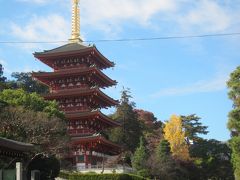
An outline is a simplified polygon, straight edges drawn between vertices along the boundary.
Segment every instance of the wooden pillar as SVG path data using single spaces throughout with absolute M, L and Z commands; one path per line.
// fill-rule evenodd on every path
M 17 162 L 16 165 L 16 180 L 22 180 L 22 163 L 21 162 Z
M 87 170 L 88 166 L 88 156 L 86 152 L 88 151 L 85 151 L 84 158 L 85 167 Z

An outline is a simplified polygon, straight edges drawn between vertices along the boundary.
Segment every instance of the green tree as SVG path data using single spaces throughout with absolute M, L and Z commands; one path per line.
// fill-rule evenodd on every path
M 152 178 L 157 179 L 171 180 L 174 179 L 183 180 L 188 179 L 197 180 L 197 172 L 195 166 L 189 161 L 187 161 L 187 162 L 174 159 L 170 151 L 170 144 L 169 142 L 165 140 L 161 140 L 159 144 L 156 148 L 155 152 L 152 152 L 150 157 L 147 162 L 147 166 L 152 177 Z
M 18 73 L 20 72 L 14 72 L 12 75 L 13 78 L 15 78 L 15 80 L 8 83 L 10 87 L 14 89 L 18 88 L 22 89 L 27 92 L 31 93 L 35 92 L 39 94 L 44 94 L 48 92 L 48 88 L 47 86 L 42 84 L 38 82 L 32 78 L 32 73 L 28 72 L 24 72 Z
M 6 89 L 1 92 L 0 93 L 0 98 L 3 102 L 4 101 L 10 105 L 15 106 L 22 106 L 25 108 L 30 110 L 44 112 L 49 114 L 49 116 L 55 116 L 64 119 L 64 115 L 63 112 L 60 112 L 58 106 L 58 104 L 54 101 L 45 101 L 41 96 L 36 93 L 29 93 L 21 89 L 14 90 L 10 89 Z
M 3 76 L 3 67 L 1 63 L 0 65 L 0 82 L 5 82 L 6 81 L 6 77 Z
M 39 145 L 39 151 L 53 152 L 56 153 L 59 149 L 64 147 L 64 145 L 68 139 L 67 132 L 67 123 L 65 120 L 52 116 L 50 117 L 47 113 L 28 110 L 20 106 L 14 107 L 9 106 L 4 108 L 0 115 L 0 124 L 1 122 L 0 131 L 0 136 L 5 138 L 12 139 L 17 141 L 30 143 Z
M 233 102 L 233 110 L 229 113 L 228 126 L 229 130 L 230 130 L 233 137 L 230 142 L 231 147 L 232 151 L 232 161 L 234 169 L 235 177 L 236 180 L 240 180 L 240 133 L 240 66 L 238 67 L 237 67 L 235 71 L 231 73 L 229 81 L 227 83 L 229 90 L 229 94 L 228 92 L 229 97 Z
M 190 140 L 194 140 L 192 141 L 195 142 L 199 140 L 200 139 L 202 139 L 198 136 L 202 134 L 206 134 L 208 133 L 207 128 L 208 128 L 207 126 L 203 126 L 201 122 L 200 121 L 201 118 L 195 115 L 196 114 L 190 114 L 192 115 L 184 116 L 180 116 L 182 120 L 182 124 L 185 132 L 185 136 Z
M 213 139 L 209 140 L 206 140 L 202 139 L 193 144 L 190 148 L 190 154 L 193 159 L 194 159 L 195 163 L 198 167 L 200 174 L 200 179 L 219 179 L 230 180 L 234 179 L 233 174 L 233 169 L 231 163 L 231 151 L 227 144 Z
M 67 138 L 67 123 L 63 113 L 59 111 L 57 103 L 53 101 L 46 101 L 39 95 L 35 93 L 28 93 L 21 89 L 14 90 L 10 89 L 6 89 L 0 93 L 1 104 L 0 119 L 1 126 L 0 129 L 0 135 L 4 137 L 19 141 L 31 143 L 38 144 L 40 145 L 42 150 L 50 151 L 54 151 L 64 146 L 64 143 Z
M 0 91 L 1 91 L 6 88 L 6 77 L 3 76 L 3 67 L 1 63 L 0 65 Z
M 158 159 L 162 159 L 163 160 L 167 158 L 171 155 L 171 151 L 170 144 L 167 140 L 161 140 L 159 144 L 156 149 L 156 156 Z
M 136 170 L 139 175 L 143 175 L 145 176 L 148 174 L 141 174 L 144 172 L 146 173 L 147 171 L 146 166 L 146 162 L 148 157 L 148 153 L 147 152 L 145 140 L 144 140 L 142 136 L 140 139 L 140 144 L 138 148 L 136 150 L 133 156 L 132 161 L 132 168 L 133 166 L 134 170 Z
M 136 112 L 134 110 L 134 103 L 129 101 L 130 97 L 131 99 L 130 92 L 127 90 L 123 90 L 122 93 L 121 102 L 117 108 L 116 112 L 112 115 L 112 118 L 121 124 L 122 126 L 109 131 L 108 135 L 111 141 L 115 142 L 121 145 L 125 150 L 129 150 L 132 152 L 134 152 L 139 143 L 139 140 L 142 135 L 142 131 L 140 122 L 138 120 L 138 116 Z

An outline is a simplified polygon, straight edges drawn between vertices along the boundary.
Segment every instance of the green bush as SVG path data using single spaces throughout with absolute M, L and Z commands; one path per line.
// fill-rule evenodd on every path
M 87 174 L 73 173 L 61 172 L 59 176 L 59 177 L 70 180 L 144 180 L 146 179 L 140 176 L 129 174 Z

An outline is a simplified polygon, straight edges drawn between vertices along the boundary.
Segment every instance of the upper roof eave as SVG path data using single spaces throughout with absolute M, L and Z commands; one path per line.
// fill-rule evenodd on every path
M 69 43 L 51 50 L 46 50 L 42 52 L 37 52 L 33 53 L 34 57 L 44 62 L 61 56 L 61 57 L 72 56 L 80 54 L 87 53 L 91 52 L 93 56 L 98 57 L 101 59 L 102 59 L 103 66 L 108 67 L 114 67 L 115 65 L 115 63 L 106 58 L 96 47 L 95 45 L 91 45 L 87 46 L 82 43 Z
M 87 46 L 82 43 L 70 43 L 63 45 L 59 47 L 49 50 L 45 50 L 42 52 L 37 52 L 33 53 L 34 56 L 38 58 L 39 57 L 52 57 L 63 54 L 73 54 L 80 51 L 85 51 L 93 48 L 93 46 Z
M 26 143 L 24 143 L 8 139 L 0 137 L 0 147 L 7 148 L 13 150 L 24 152 L 30 151 L 34 150 L 34 145 Z
M 100 111 L 93 111 L 89 112 L 82 112 L 68 113 L 64 115 L 69 119 L 76 119 L 92 116 L 98 116 L 102 117 L 100 119 L 104 118 L 106 122 L 117 127 L 122 126 L 119 123 L 113 120 L 104 114 Z

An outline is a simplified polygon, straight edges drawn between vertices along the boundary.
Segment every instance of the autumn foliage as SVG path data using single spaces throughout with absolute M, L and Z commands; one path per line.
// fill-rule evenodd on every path
M 183 160 L 189 160 L 190 158 L 189 153 L 188 146 L 185 140 L 185 134 L 183 130 L 182 121 L 180 117 L 175 115 L 172 115 L 169 121 L 165 124 L 164 131 L 164 137 L 170 144 L 171 151 L 173 156 L 178 159 Z

